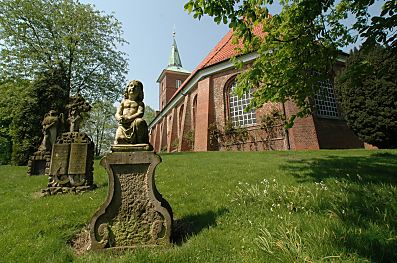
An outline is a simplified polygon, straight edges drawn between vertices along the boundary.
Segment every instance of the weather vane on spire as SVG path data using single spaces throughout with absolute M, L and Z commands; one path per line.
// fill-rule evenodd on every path
M 176 32 L 176 27 L 174 23 L 173 29 L 173 33 L 172 33 L 174 38 L 175 38 Z

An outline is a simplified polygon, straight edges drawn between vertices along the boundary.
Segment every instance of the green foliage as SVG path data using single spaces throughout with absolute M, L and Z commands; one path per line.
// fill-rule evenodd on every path
M 211 146 L 214 150 L 218 150 L 219 146 L 224 148 L 228 150 L 235 148 L 239 151 L 243 145 L 247 140 L 249 138 L 249 134 L 247 128 L 239 126 L 235 127 L 231 121 L 227 121 L 224 126 L 220 130 L 216 124 L 211 124 L 209 127 L 209 137 Z
M 288 100 L 294 101 L 300 109 L 296 116 L 291 116 L 290 125 L 296 117 L 301 117 L 309 114 L 312 110 L 311 102 L 319 87 L 318 82 L 329 77 L 338 56 L 338 50 L 356 40 L 357 35 L 353 35 L 352 29 L 357 29 L 362 37 L 367 37 L 388 44 L 395 44 L 395 29 L 397 21 L 395 17 L 396 6 L 395 1 L 386 1 L 379 17 L 373 17 L 372 24 L 368 20 L 368 8 L 374 4 L 374 0 L 353 0 L 331 1 L 307 0 L 275 1 L 271 0 L 245 0 L 241 1 L 233 0 L 222 1 L 212 0 L 205 1 L 199 0 L 189 0 L 185 5 L 185 9 L 199 19 L 204 15 L 213 16 L 215 22 L 228 24 L 234 31 L 237 40 L 243 43 L 242 53 L 256 51 L 259 57 L 253 62 L 252 67 L 240 74 L 237 80 L 237 90 L 240 95 L 249 90 L 255 90 L 250 106 L 259 107 L 268 102 L 284 102 Z M 270 15 L 268 8 L 277 2 L 281 5 L 282 11 L 278 14 Z M 343 22 L 351 14 L 358 20 L 349 29 Z M 253 30 L 262 30 L 262 34 L 255 34 Z M 242 67 L 242 63 L 235 59 L 236 65 Z
M 113 142 L 114 138 L 115 130 L 117 126 L 117 123 L 114 117 L 116 110 L 115 106 L 111 102 L 107 101 L 98 101 L 93 104 L 91 110 L 83 120 L 82 131 L 86 132 L 92 139 L 95 145 L 95 156 L 100 156 L 104 154 L 104 152 L 109 150 L 110 146 Z
M 379 43 L 397 48 L 397 34 L 396 30 L 397 22 L 397 2 L 393 0 L 388 0 L 384 1 L 380 14 L 374 16 L 369 20 L 370 16 L 368 7 L 376 2 L 373 0 L 341 0 L 339 6 L 343 9 L 352 13 L 356 16 L 356 21 L 352 27 L 360 32 L 360 36 L 366 38 L 367 41 Z
M 143 118 L 147 123 L 148 124 L 149 124 L 153 121 L 156 116 L 156 111 L 148 105 L 145 105 L 145 110 Z
M 268 149 L 272 149 L 272 139 L 276 137 L 280 132 L 280 130 L 284 129 L 286 121 L 284 115 L 279 109 L 275 108 L 271 108 L 271 109 L 268 113 L 264 114 L 261 116 L 260 125 L 261 129 L 265 131 L 266 135 L 265 141 L 266 141 Z
M 194 130 L 189 130 L 189 131 L 183 134 L 183 141 L 184 139 L 187 143 L 188 147 L 189 150 L 193 150 L 194 148 L 195 133 Z
M 12 145 L 10 136 L 4 135 L 0 135 L 0 165 L 8 164 L 10 162 L 11 158 L 12 149 Z
M 397 168 L 397 150 L 368 151 L 364 150 L 340 150 L 326 151 L 221 152 L 161 154 L 162 162 L 156 169 L 156 186 L 164 198 L 171 204 L 174 214 L 174 245 L 168 248 L 140 248 L 120 253 L 88 253 L 82 256 L 75 256 L 69 242 L 85 227 L 96 210 L 105 200 L 107 192 L 107 174 L 95 161 L 94 180 L 99 187 L 94 191 L 76 195 L 67 195 L 38 198 L 38 191 L 46 186 L 47 178 L 40 176 L 26 178 L 26 167 L 0 166 L 2 181 L 0 188 L 0 223 L 3 227 L 0 236 L 1 262 L 188 262 L 389 262 L 395 262 L 397 247 L 396 235 L 397 227 L 397 181 L 394 175 Z
M 178 147 L 180 143 L 179 138 L 175 138 L 171 143 L 171 152 L 176 151 L 177 151 Z
M 20 91 L 15 97 L 8 97 L 8 102 L 4 104 L 4 108 L 8 108 L 8 113 L 10 118 L 9 129 L 9 133 L 12 138 L 12 163 L 18 165 L 26 164 L 30 155 L 37 150 L 42 138 L 42 127 L 41 123 L 46 113 L 50 110 L 55 110 L 59 113 L 63 112 L 68 100 L 67 83 L 64 70 L 58 68 L 38 75 L 37 79 L 31 83 L 20 83 L 27 85 L 18 87 Z
M 12 147 L 12 137 L 10 133 L 10 129 L 9 127 L 12 121 L 12 110 L 16 103 L 20 90 L 16 87 L 16 83 L 7 83 L 0 83 L 0 93 L 3 96 L 0 96 L 0 164 L 4 164 L 8 163 L 11 159 Z
M 126 43 L 122 36 L 121 25 L 114 16 L 104 14 L 96 10 L 90 5 L 83 4 L 75 0 L 0 0 L 0 66 L 3 77 L 12 78 L 34 78 L 37 74 L 59 66 L 63 67 L 66 71 L 69 91 L 74 94 L 79 93 L 91 102 L 103 98 L 113 101 L 119 96 L 127 66 L 124 53 L 116 50 L 117 46 Z
M 380 148 L 397 148 L 397 55 L 392 49 L 383 47 L 378 45 L 365 45 L 359 50 L 354 51 L 348 59 L 346 67 L 337 78 L 336 84 L 339 100 L 349 126 L 362 141 L 375 145 Z

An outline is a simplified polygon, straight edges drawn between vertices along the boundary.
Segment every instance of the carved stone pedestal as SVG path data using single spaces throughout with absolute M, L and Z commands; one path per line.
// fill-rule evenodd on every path
M 149 246 L 165 246 L 170 244 L 172 221 L 172 211 L 170 206 L 157 190 L 155 185 L 154 174 L 155 167 L 161 162 L 160 157 L 153 152 L 149 151 L 138 151 L 132 147 L 130 152 L 126 151 L 126 147 L 112 147 L 113 152 L 107 155 L 101 160 L 101 165 L 107 170 L 109 181 L 109 186 L 107 198 L 105 202 L 97 211 L 92 218 L 89 226 L 90 242 L 89 250 L 99 250 L 107 248 L 122 249 Z

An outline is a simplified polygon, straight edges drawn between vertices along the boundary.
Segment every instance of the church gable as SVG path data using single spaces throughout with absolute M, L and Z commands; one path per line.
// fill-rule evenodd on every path
M 234 81 L 239 72 L 230 61 L 230 57 L 237 56 L 248 66 L 257 56 L 253 53 L 239 55 L 237 46 L 232 43 L 233 32 L 229 31 L 202 61 L 190 75 L 185 75 L 186 77 L 180 86 L 169 84 L 163 93 L 163 102 L 160 94 L 160 112 L 149 126 L 152 131 L 151 136 L 151 142 L 155 144 L 155 150 L 176 151 L 241 150 L 260 150 L 317 149 L 329 146 L 334 148 L 359 147 L 363 145 L 348 129 L 345 122 L 339 118 L 326 119 L 322 116 L 312 115 L 305 118 L 297 119 L 293 128 L 285 130 L 281 121 L 273 120 L 282 116 L 288 118 L 297 112 L 297 107 L 293 102 L 279 103 L 268 103 L 258 109 L 247 112 L 244 109 L 249 102 L 251 94 L 247 94 L 240 98 L 233 93 Z M 159 77 L 164 77 L 160 82 L 172 77 L 166 74 L 169 72 L 165 69 Z M 336 112 L 327 112 L 329 107 L 322 107 L 322 114 L 331 114 L 338 116 Z M 329 133 L 327 129 L 336 129 L 340 131 L 336 137 Z M 326 90 L 330 88 L 330 84 L 325 86 Z M 322 103 L 318 97 L 316 103 Z M 181 58 L 171 54 L 170 58 L 174 57 Z M 259 35 L 265 35 L 260 30 Z M 178 72 L 172 72 L 175 76 Z M 164 99 L 166 93 L 168 97 Z M 175 38 L 174 44 L 176 48 Z

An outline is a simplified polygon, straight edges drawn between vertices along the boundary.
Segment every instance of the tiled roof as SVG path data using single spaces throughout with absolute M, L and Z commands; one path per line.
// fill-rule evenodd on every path
M 229 59 L 234 56 L 238 54 L 236 50 L 237 46 L 232 43 L 233 36 L 233 32 L 231 29 L 218 43 L 202 61 L 198 66 L 197 69 L 199 69 L 207 67 L 223 61 Z
M 201 69 L 232 58 L 233 56 L 240 55 L 238 49 L 243 47 L 241 42 L 237 45 L 232 43 L 233 37 L 233 30 L 230 30 L 207 56 L 199 65 L 197 68 Z M 261 26 L 256 26 L 253 30 L 254 35 L 261 37 L 265 36 L 263 32 Z
M 170 101 L 180 92 L 195 75 L 199 71 L 205 68 L 227 60 L 228 60 L 234 56 L 239 55 L 238 47 L 242 47 L 241 41 L 238 45 L 232 43 L 233 37 L 233 30 L 230 30 L 218 43 L 202 61 L 190 75 L 182 84 L 172 97 Z M 258 26 L 252 30 L 254 34 L 261 37 L 266 34 L 262 31 L 262 27 Z

